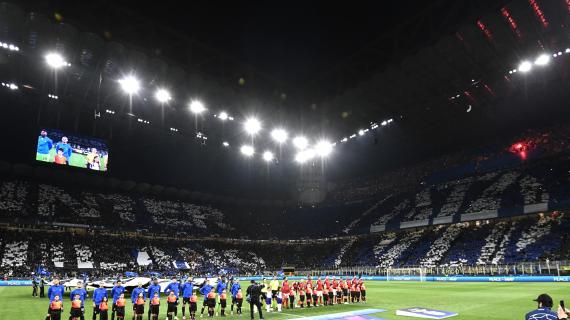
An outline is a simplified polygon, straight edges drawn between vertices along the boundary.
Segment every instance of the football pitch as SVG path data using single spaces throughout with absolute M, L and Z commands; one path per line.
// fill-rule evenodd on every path
M 301 309 L 284 309 L 282 313 L 272 312 L 264 315 L 264 319 L 293 319 L 372 308 L 383 309 L 388 311 L 369 315 L 381 319 L 407 319 L 404 317 L 395 315 L 395 311 L 400 308 L 421 307 L 456 312 L 460 315 L 451 319 L 523 319 L 525 313 L 536 307 L 534 300 L 540 293 L 549 293 L 557 305 L 560 300 L 570 301 L 570 284 L 566 283 L 459 283 L 409 282 L 384 282 L 366 281 L 368 303 L 365 303 Z M 48 303 L 47 299 L 31 298 L 32 287 L 0 287 L 0 307 L 2 320 L 45 319 Z M 227 319 L 238 318 L 249 319 L 249 305 L 244 301 L 243 316 L 229 315 L 229 305 Z M 66 292 L 62 319 L 67 319 L 69 315 L 69 292 Z M 92 320 L 92 303 L 89 298 L 86 302 L 86 310 L 85 319 Z M 163 297 L 161 307 L 160 320 L 166 318 L 166 304 Z M 129 304 L 126 308 L 126 320 L 131 320 L 132 310 L 129 299 Z M 182 319 L 180 303 L 178 314 L 178 320 Z M 241 282 L 242 288 L 246 288 L 249 283 Z M 202 297 L 199 298 L 198 313 L 200 310 Z M 145 308 L 145 320 L 147 309 Z

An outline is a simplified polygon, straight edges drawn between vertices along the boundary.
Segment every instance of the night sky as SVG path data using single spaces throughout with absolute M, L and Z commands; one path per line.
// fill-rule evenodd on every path
M 93 32 L 111 41 L 116 41 L 144 52 L 150 58 L 158 56 L 167 60 L 170 65 L 184 65 L 186 53 L 169 50 L 169 43 L 147 43 L 145 35 L 125 37 L 125 25 L 135 29 L 142 19 L 169 28 L 255 69 L 282 84 L 283 90 L 298 96 L 284 112 L 293 118 L 300 114 L 311 113 L 306 119 L 299 115 L 300 121 L 290 121 L 292 127 L 316 127 L 315 132 L 329 130 L 331 137 L 338 138 L 346 134 L 342 129 L 356 130 L 366 122 L 352 122 L 339 116 L 343 110 L 310 109 L 311 104 L 334 98 L 333 94 L 323 94 L 320 83 L 335 81 L 327 75 L 346 63 L 347 59 L 362 52 L 383 35 L 401 28 L 403 20 L 415 19 L 428 9 L 437 8 L 429 19 L 446 21 L 446 28 L 431 31 L 428 23 L 414 32 L 417 42 L 407 46 L 408 54 L 385 61 L 386 67 L 399 65 L 400 61 L 437 42 L 440 38 L 454 33 L 460 26 L 496 9 L 506 1 L 464 1 L 459 4 L 452 0 L 391 2 L 369 1 L 339 4 L 328 1 L 251 1 L 247 2 L 205 1 L 182 2 L 169 0 L 150 3 L 122 0 L 86 1 L 56 0 L 47 1 L 23 0 L 16 3 L 28 11 L 39 11 L 51 18 L 58 12 L 62 17 L 62 21 L 75 26 L 82 32 Z M 393 114 L 397 121 L 388 132 L 360 139 L 347 148 L 340 148 L 330 167 L 330 178 L 339 179 L 378 173 L 389 168 L 418 162 L 426 158 L 466 147 L 482 145 L 499 137 L 507 137 L 525 128 L 548 125 L 556 121 L 565 121 L 568 117 L 563 107 L 568 97 L 558 79 L 554 76 L 547 91 L 541 77 L 537 76 L 532 80 L 541 85 L 526 84 L 509 92 L 511 96 L 467 114 L 461 105 L 451 116 L 445 99 L 433 111 L 418 105 L 420 121 L 412 122 Z M 239 154 L 229 157 L 212 143 L 206 148 L 194 147 L 184 150 L 184 156 L 168 158 L 166 168 L 154 177 L 147 173 L 143 178 L 151 182 L 198 188 L 207 188 L 202 184 L 215 174 L 221 177 L 233 177 L 237 171 L 249 176 L 226 182 L 228 192 L 239 188 L 243 180 L 252 180 L 252 176 L 262 176 L 263 182 L 291 177 L 286 169 L 275 169 L 266 180 L 265 168 L 246 163 Z M 135 132 L 126 132 L 123 141 L 115 130 L 116 157 L 122 152 L 147 154 L 144 147 L 129 149 L 116 146 L 130 143 Z M 124 158 L 124 170 L 114 171 L 122 174 L 121 178 L 139 179 L 135 172 L 144 172 Z M 159 145 L 160 151 L 168 152 L 177 141 L 156 139 L 151 145 Z M 274 110 L 264 110 L 259 116 L 270 126 Z M 136 162 L 141 167 L 152 167 L 155 158 L 149 157 Z M 194 164 L 202 161 L 207 168 L 189 172 L 196 167 L 187 161 L 191 157 Z M 177 170 L 182 167 L 189 170 L 188 177 L 177 175 Z M 540 109 L 533 107 L 548 98 L 548 106 Z M 452 4 L 456 5 L 453 16 L 445 9 Z M 412 37 L 405 32 L 401 42 Z M 212 189 L 219 188 L 219 184 L 213 183 Z M 528 89 L 533 100 L 527 99 Z M 154 133 L 145 132 L 152 138 Z M 378 120 L 371 117 L 364 120 Z
M 435 1 L 407 1 L 403 2 L 365 1 L 350 3 L 338 3 L 331 1 L 176 1 L 169 0 L 142 4 L 133 0 L 79 1 L 56 0 L 48 1 L 25 0 L 18 3 L 30 10 L 38 10 L 48 14 L 58 11 L 63 17 L 63 21 L 75 24 L 89 31 L 101 33 L 109 30 L 112 34 L 118 23 L 108 13 L 120 8 L 140 17 L 150 20 L 183 33 L 196 40 L 231 56 L 284 83 L 291 90 L 301 90 L 306 82 L 343 63 L 346 58 L 366 48 L 368 44 L 384 34 L 397 29 L 403 21 L 413 19 L 429 6 L 445 7 L 449 0 Z M 442 11 L 441 16 L 451 22 L 461 21 L 477 13 L 465 10 L 464 16 L 448 17 Z M 502 1 L 476 1 L 481 7 Z M 128 39 L 133 44 L 149 46 L 138 39 Z

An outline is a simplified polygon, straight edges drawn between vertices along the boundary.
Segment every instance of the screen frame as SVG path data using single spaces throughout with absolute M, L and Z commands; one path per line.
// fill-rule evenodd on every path
M 111 151 L 110 145 L 107 140 L 100 138 L 86 135 L 66 130 L 52 128 L 51 126 L 39 126 L 36 131 L 34 137 L 35 145 L 34 154 L 32 158 L 34 164 L 39 165 L 45 165 L 51 167 L 64 167 L 68 170 L 78 170 L 81 172 L 91 172 L 97 174 L 103 174 L 108 173 L 110 169 L 108 161 Z M 52 161 L 42 161 L 37 158 L 37 145 L 38 147 L 37 139 L 41 133 L 42 130 L 44 130 L 48 133 L 48 137 L 50 131 L 60 133 L 70 138 L 71 141 L 73 138 L 92 140 L 96 141 L 100 143 L 106 147 L 99 150 L 106 152 L 107 158 L 106 156 L 105 170 L 95 170 L 84 167 L 73 165 L 63 165 L 57 164 Z M 54 139 L 53 143 L 54 147 L 57 142 Z M 79 145 L 82 147 L 86 147 L 87 146 Z

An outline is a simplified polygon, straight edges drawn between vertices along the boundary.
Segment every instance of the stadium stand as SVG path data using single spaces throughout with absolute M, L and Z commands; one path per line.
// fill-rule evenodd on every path
M 230 272 L 235 273 L 256 273 L 289 265 L 301 268 L 339 268 L 353 266 L 370 266 L 375 268 L 460 266 L 491 265 L 568 258 L 568 222 L 564 211 L 570 203 L 570 159 L 564 147 L 570 134 L 565 126 L 547 131 L 538 131 L 508 141 L 525 141 L 529 154 L 536 153 L 524 161 L 505 148 L 487 148 L 476 153 L 464 151 L 424 162 L 410 168 L 400 169 L 378 177 L 352 180 L 336 185 L 327 201 L 315 208 L 289 208 L 285 209 L 248 206 L 235 207 L 216 203 L 215 199 L 198 201 L 133 192 L 111 192 L 94 187 L 84 188 L 8 174 L 0 176 L 0 221 L 11 229 L 0 228 L 0 272 L 11 274 L 29 272 L 35 265 L 64 270 L 102 270 L 113 272 L 136 269 L 165 271 L 182 269 L 200 273 Z M 22 234 L 12 230 L 31 226 L 34 232 Z M 310 215 L 312 223 L 304 223 Z M 315 242 L 321 236 L 324 240 Z
M 163 271 L 186 270 L 198 274 L 230 273 L 235 274 L 255 274 L 268 270 L 277 270 L 286 265 L 302 268 L 335 268 L 353 266 L 366 266 L 383 268 L 410 267 L 433 267 L 467 265 L 507 264 L 544 259 L 565 258 L 559 253 L 567 243 L 567 235 L 570 224 L 564 213 L 554 216 L 531 216 L 499 221 L 487 220 L 482 226 L 472 222 L 369 235 L 362 238 L 338 238 L 316 243 L 310 240 L 291 243 L 285 241 L 257 242 L 236 239 L 229 242 L 223 239 L 199 240 L 160 239 L 135 235 L 99 234 L 74 235 L 67 241 L 61 242 L 62 234 L 43 231 L 28 232 L 24 235 L 15 231 L 2 230 L 1 271 L 6 274 L 26 274 L 39 264 L 48 269 L 75 270 L 113 272 L 135 270 Z M 151 262 L 147 265 L 139 259 L 141 251 L 146 253 Z M 37 251 L 31 244 L 40 243 Z

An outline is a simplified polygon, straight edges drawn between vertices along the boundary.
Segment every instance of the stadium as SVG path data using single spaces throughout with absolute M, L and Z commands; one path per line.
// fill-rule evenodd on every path
M 563 302 L 570 297 L 570 95 L 570 2 L 566 0 L 500 0 L 372 2 L 174 2 L 23 0 L 0 2 L 0 129 L 4 136 L 0 164 L 0 319 L 193 320 L 197 318 L 338 320 L 457 319 L 568 319 L 570 312 Z

